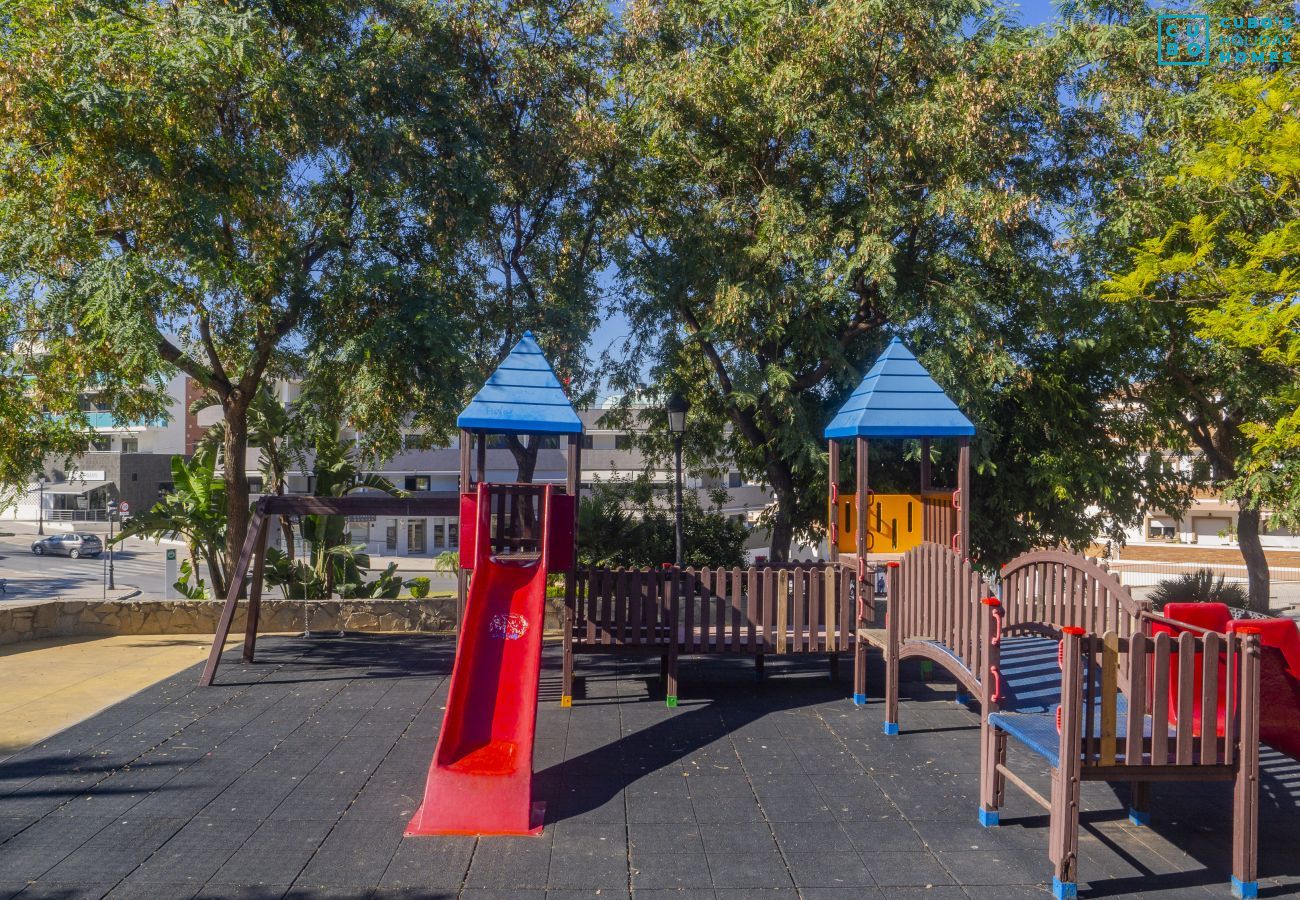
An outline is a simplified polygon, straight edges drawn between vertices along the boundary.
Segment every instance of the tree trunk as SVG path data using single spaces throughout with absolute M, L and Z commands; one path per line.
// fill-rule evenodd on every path
M 246 466 L 248 427 L 247 417 L 249 401 L 235 391 L 223 402 L 226 425 L 223 444 L 227 518 L 226 555 L 225 568 L 226 576 L 233 578 L 240 554 L 247 536 L 249 525 L 249 484 Z M 242 583 L 239 587 L 239 597 L 245 596 L 245 589 Z
M 1252 611 L 1263 613 L 1269 613 L 1270 576 L 1267 559 L 1260 540 L 1261 511 L 1258 506 L 1239 508 L 1237 535 L 1240 549 L 1246 565 L 1249 589 L 1249 606 Z
M 769 480 L 776 498 L 776 508 L 772 526 L 769 552 L 770 561 L 780 563 L 788 562 L 793 535 L 796 500 L 793 476 L 780 461 L 769 461 L 766 468 Z
M 517 435 L 507 435 L 507 444 L 515 460 L 517 468 L 517 483 L 531 483 L 534 478 L 540 442 L 538 435 L 530 435 L 525 443 Z

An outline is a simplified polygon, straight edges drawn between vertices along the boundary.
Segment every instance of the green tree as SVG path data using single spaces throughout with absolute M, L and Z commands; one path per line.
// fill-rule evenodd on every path
M 1295 410 L 1294 313 L 1296 246 L 1294 229 L 1296 120 L 1288 72 L 1260 78 L 1258 65 L 1218 66 L 1196 74 L 1172 66 L 1153 73 L 1149 58 L 1156 30 L 1155 14 L 1139 3 L 1103 7 L 1078 20 L 1071 30 L 1095 65 L 1081 71 L 1077 89 L 1092 110 L 1095 156 L 1088 169 L 1094 189 L 1088 213 L 1071 223 L 1074 247 L 1097 292 L 1121 307 L 1110 334 L 1125 334 L 1121 354 L 1130 379 L 1116 399 L 1149 429 L 1146 451 L 1200 456 L 1205 465 L 1192 468 L 1191 482 L 1224 493 L 1238 504 L 1237 538 L 1248 570 L 1250 605 L 1259 611 L 1268 609 L 1269 567 L 1260 540 L 1265 504 L 1274 503 L 1282 518 L 1295 522 L 1297 455 L 1284 436 Z M 1252 15 L 1294 15 L 1282 3 L 1253 8 Z M 1206 9 L 1213 20 L 1241 12 L 1220 3 Z
M 299 4 L 34 0 L 3 6 L 0 37 L 0 140 L 0 273 L 19 328 L 44 362 L 34 369 L 46 408 L 77 422 L 75 394 L 92 379 L 119 415 L 162 412 L 162 380 L 179 369 L 212 393 L 223 408 L 228 557 L 242 545 L 250 516 L 246 459 L 250 406 L 271 376 L 347 368 L 341 391 L 351 421 L 377 443 L 392 443 L 407 414 L 445 430 L 464 384 L 460 316 L 470 305 L 461 238 L 485 195 L 460 46 L 439 5 L 407 0 Z
M 1034 29 L 1014 28 L 991 3 L 932 0 L 899 5 L 870 0 L 779 3 L 733 0 L 704 3 L 646 0 L 628 5 L 622 81 L 628 98 L 619 118 L 625 141 L 637 150 L 625 176 L 632 196 L 619 258 L 635 351 L 619 382 L 632 394 L 646 366 L 654 379 L 684 391 L 692 403 L 689 445 L 696 463 L 729 454 L 748 478 L 769 485 L 777 499 L 771 514 L 773 559 L 784 560 L 795 532 L 817 535 L 825 516 L 825 450 L 820 431 L 888 337 L 886 325 L 904 334 L 955 398 L 978 416 L 982 470 L 1007 482 L 1001 520 L 977 533 L 990 555 L 1014 541 L 1077 541 L 1095 523 L 1086 511 L 1093 498 L 1077 486 L 1073 459 L 1045 457 L 1048 406 L 1068 408 L 1068 434 L 1096 435 L 1101 411 L 1095 378 L 1044 396 L 1032 366 L 1041 361 L 1055 380 L 1074 376 L 1049 354 L 1050 345 L 1075 345 L 1087 317 L 1073 307 L 1065 329 L 1053 307 L 1068 279 L 1054 268 L 1053 219 L 1076 176 L 1070 167 L 1073 120 L 1056 95 L 1072 57 L 1068 46 Z M 1047 504 L 1018 492 L 1027 474 L 1051 487 Z M 1023 408 L 1041 418 L 1017 435 L 1006 410 Z M 1090 488 L 1105 479 L 1105 458 L 1087 467 Z
M 599 482 L 581 498 L 578 511 L 579 559 L 583 565 L 611 567 L 654 567 L 673 561 L 675 553 L 675 527 L 670 495 L 663 485 L 656 485 L 643 476 L 632 480 Z M 686 491 L 683 497 L 683 551 L 685 564 L 689 566 L 740 566 L 745 564 L 744 545 L 749 533 L 745 525 L 721 512 L 720 505 L 724 497 L 712 497 L 712 508 L 703 507 L 695 491 Z
M 492 186 L 489 209 L 473 233 L 474 281 L 482 309 L 469 336 L 472 355 L 479 365 L 478 384 L 491 373 L 526 330 L 531 329 L 577 403 L 590 402 L 595 384 L 585 347 L 599 317 L 602 294 L 600 272 L 607 265 L 603 232 L 615 185 L 609 176 L 620 151 L 611 119 L 609 77 L 614 29 L 606 0 L 580 0 L 559 4 L 546 0 L 455 0 L 450 5 L 449 25 L 466 43 L 470 75 L 479 85 L 475 118 L 482 128 L 486 169 Z M 516 462 L 518 481 L 531 481 L 544 437 L 507 435 L 503 437 Z

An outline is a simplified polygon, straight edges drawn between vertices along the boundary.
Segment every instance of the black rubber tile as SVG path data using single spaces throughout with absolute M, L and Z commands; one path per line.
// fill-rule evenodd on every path
M 87 882 L 81 883 L 55 883 L 33 882 L 17 895 L 24 900 L 98 900 L 106 895 L 113 887 L 112 883 Z
M 784 858 L 796 885 L 801 888 L 812 887 L 872 887 L 876 883 L 857 852 L 784 852 Z
M 838 822 L 802 822 L 798 823 L 776 822 L 771 825 L 778 844 L 784 852 L 831 853 L 851 851 L 855 848 L 847 833 Z
M 295 820 L 290 822 L 270 821 L 259 828 L 225 862 L 209 879 L 209 885 L 236 885 L 250 883 L 288 886 L 296 880 L 304 867 L 326 838 L 334 824 L 334 820 Z
M 346 816 L 333 827 L 326 839 L 319 846 L 298 878 L 299 883 L 315 885 L 365 887 L 373 887 L 380 883 L 402 839 L 401 827 L 379 828 L 372 822 Z
M 643 891 L 660 890 L 712 890 L 713 884 L 706 855 L 702 853 L 692 853 L 678 854 L 674 853 L 652 854 L 637 854 L 631 871 L 633 895 L 640 898 Z
M 465 888 L 498 890 L 545 889 L 547 885 L 550 855 L 552 850 L 552 835 L 549 830 L 538 836 L 479 839 L 465 882 Z
M 934 855 L 928 852 L 900 852 L 892 851 L 872 852 L 866 851 L 860 855 L 877 885 L 883 888 L 941 885 L 955 883 Z
M 711 877 L 715 888 L 776 888 L 793 886 L 792 877 L 781 854 L 774 850 L 770 852 L 724 853 L 708 853 L 708 862 Z
M 405 838 L 400 842 L 379 882 L 380 888 L 432 888 L 455 891 L 464 884 L 477 840 L 471 837 L 420 837 Z
M 701 836 L 700 826 L 675 824 L 630 824 L 628 828 L 629 846 L 634 862 L 638 854 L 701 853 L 705 849 Z
M 187 883 L 157 883 L 138 881 L 128 878 L 114 887 L 107 896 L 113 900 L 189 900 L 195 896 L 202 885 Z

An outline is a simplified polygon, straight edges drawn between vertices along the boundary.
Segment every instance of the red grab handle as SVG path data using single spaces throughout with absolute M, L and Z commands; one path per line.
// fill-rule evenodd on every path
M 954 489 L 951 498 L 951 505 L 954 510 L 961 510 L 961 505 L 960 498 L 961 494 L 960 489 Z
M 1002 685 L 999 668 L 996 666 L 991 666 L 989 671 L 993 681 L 993 689 L 991 698 L 994 702 L 998 702 L 1003 698 L 1002 689 Z

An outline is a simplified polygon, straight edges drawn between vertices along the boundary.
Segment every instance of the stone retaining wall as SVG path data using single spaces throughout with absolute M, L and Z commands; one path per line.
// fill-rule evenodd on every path
M 57 600 L 23 605 L 0 605 L 0 645 L 35 639 L 77 636 L 102 636 L 128 634 L 213 634 L 222 604 L 209 601 L 160 601 L 146 600 L 70 601 Z M 455 598 L 372 600 L 291 601 L 263 598 L 258 632 L 345 631 L 370 632 L 448 632 L 455 628 L 456 604 Z M 549 601 L 545 629 L 559 629 L 561 601 Z M 246 606 L 240 604 L 231 631 L 232 637 L 242 636 L 246 622 Z

